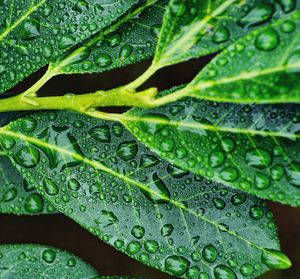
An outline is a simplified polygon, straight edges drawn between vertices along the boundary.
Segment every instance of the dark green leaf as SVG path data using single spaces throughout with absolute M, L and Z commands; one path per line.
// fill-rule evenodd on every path
M 35 191 L 35 188 L 26 182 L 16 168 L 12 164 L 9 159 L 3 156 L 0 156 L 0 178 L 1 182 L 0 191 L 0 213 L 5 214 L 28 215 L 47 214 L 51 214 L 56 213 L 55 209 L 50 203 L 46 202 L 42 196 Z
M 16 168 L 12 164 L 3 151 L 1 151 L 0 160 L 0 178 L 1 182 L 0 191 L 0 213 L 8 214 L 27 215 L 51 213 L 56 213 L 54 207 L 44 200 L 44 198 L 35 191 L 35 188 L 26 182 Z M 10 122 L 24 115 L 24 113 L 14 112 L 8 113 L 1 113 L 0 118 L 0 125 L 1 127 L 6 125 Z
M 266 27 L 255 30 L 245 37 L 241 39 L 217 56 L 183 91 L 189 96 L 217 101 L 241 103 L 275 103 L 300 102 L 300 87 L 299 83 L 300 75 L 300 12 L 297 12 Z
M 242 1 L 228 0 L 224 1 L 218 0 L 206 1 L 196 0 L 170 0 L 168 8 L 164 20 L 155 57 L 154 64 L 158 68 L 216 52 L 227 46 L 235 40 L 245 35 L 251 30 L 271 21 L 282 17 L 298 9 L 300 5 L 300 1 L 293 0 L 289 1 L 264 1 L 257 0 L 255 1 Z
M 253 279 L 270 268 L 286 268 L 290 266 L 289 260 L 280 252 L 274 252 L 279 249 L 277 232 L 272 213 L 268 210 L 265 203 L 258 199 L 227 188 L 220 184 L 212 183 L 198 176 L 182 170 L 160 160 L 157 156 L 141 145 L 118 123 L 99 120 L 69 112 L 54 112 L 30 115 L 37 120 L 37 127 L 29 132 L 23 129 L 23 120 L 17 120 L 5 129 L 1 129 L 2 141 L 8 138 L 15 140 L 15 145 L 8 151 L 20 172 L 50 201 L 62 212 L 73 219 L 103 240 L 123 252 L 145 264 L 180 277 L 194 277 L 201 276 L 221 278 L 222 273 L 231 278 L 241 278 L 246 275 Z M 276 267 L 270 264 L 276 262 Z
M 0 277 L 10 279 L 22 279 L 45 278 L 82 279 L 121 279 L 126 277 L 111 276 L 99 276 L 95 270 L 76 256 L 68 252 L 57 249 L 52 247 L 33 244 L 17 244 L 13 245 L 0 245 Z
M 112 23 L 134 5 L 138 3 L 138 0 L 115 1 L 110 3 L 103 0 L 85 0 L 75 1 L 45 0 L 7 0 L 5 1 L 0 1 L 0 24 L 1 28 L 0 33 L 0 92 L 7 90 L 32 73 L 56 58 L 87 38 L 95 34 Z
M 300 121 L 299 106 L 295 105 L 282 106 L 260 105 L 239 105 L 223 103 L 223 104 L 189 98 L 158 108 L 149 110 L 133 109 L 123 119 L 127 126 L 137 138 L 163 158 L 183 168 L 211 179 L 256 195 L 260 197 L 295 206 L 300 206 L 300 159 L 299 155 L 300 145 Z
M 96 37 L 89 40 L 83 45 L 73 51 L 67 57 L 62 57 L 56 62 L 51 64 L 50 67 L 55 68 L 60 68 L 55 70 L 60 74 L 67 73 L 91 73 L 95 72 L 99 73 L 142 61 L 153 57 L 157 42 L 157 38 L 161 25 L 163 15 L 165 11 L 166 0 L 160 0 L 153 4 L 144 11 L 138 14 L 138 11 L 144 8 L 146 4 L 134 10 L 127 15 L 128 20 L 120 19 L 118 24 L 121 24 L 121 20 L 126 22 L 115 31 L 108 35 L 104 35 L 108 30 L 106 29 L 99 33 Z

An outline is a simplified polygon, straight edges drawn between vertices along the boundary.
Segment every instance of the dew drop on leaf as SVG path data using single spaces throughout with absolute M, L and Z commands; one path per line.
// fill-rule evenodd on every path
M 98 67 L 104 68 L 110 66 L 112 63 L 112 59 L 110 55 L 102 53 L 103 54 L 99 54 L 95 59 L 95 62 Z
M 218 256 L 218 252 L 216 248 L 212 245 L 208 245 L 206 246 L 205 246 L 202 252 L 202 257 L 203 255 L 204 260 L 210 263 L 211 263 L 215 262 Z
M 264 31 L 257 36 L 255 40 L 255 47 L 260 50 L 265 51 L 271 51 L 275 49 L 278 45 L 280 41 L 279 35 L 278 34 L 276 30 L 272 28 L 268 28 L 268 29 Z
M 169 256 L 165 261 L 165 267 L 166 271 L 171 273 L 175 275 L 176 276 L 181 276 L 185 274 L 185 273 L 188 269 L 190 265 L 190 262 L 185 258 L 181 256 L 173 255 L 174 256 Z
M 293 161 L 291 164 L 286 167 L 286 173 L 287 179 L 293 186 L 300 187 L 300 164 L 297 162 Z
M 105 143 L 109 143 L 111 142 L 111 138 L 110 129 L 108 125 L 101 125 L 103 126 L 98 126 L 93 128 L 89 131 L 89 135 L 94 139 L 100 142 Z
M 262 253 L 261 258 L 262 262 L 270 268 L 277 269 L 285 269 L 290 267 L 291 265 L 291 263 L 288 257 L 281 252 L 273 249 L 264 249 L 264 250 Z
M 117 154 L 122 160 L 127 161 L 134 159 L 138 151 L 138 147 L 136 141 L 125 141 L 118 145 L 116 152 Z
M 38 194 L 37 193 L 33 193 L 26 198 L 24 202 L 24 209 L 30 214 L 35 214 L 39 213 L 43 211 L 43 201 L 42 197 Z
M 214 269 L 214 273 L 215 279 L 236 279 L 237 277 L 236 273 L 229 267 L 221 264 L 221 265 L 216 266 Z
M 250 208 L 249 213 L 250 218 L 252 218 L 254 220 L 259 220 L 264 217 L 264 212 L 261 207 L 255 205 Z
M 19 36 L 24 40 L 32 40 L 39 36 L 40 34 L 40 23 L 38 19 L 29 19 L 25 21 L 20 25 L 19 34 Z
M 131 231 L 131 233 L 134 237 L 138 239 L 142 239 L 145 233 L 145 231 L 144 227 L 140 226 L 141 225 L 137 225 L 133 227 Z
M 45 249 L 42 253 L 42 258 L 45 262 L 49 263 L 49 264 L 54 262 L 56 258 L 56 252 L 54 250 L 48 249 L 46 251 Z
M 43 186 L 46 193 L 51 196 L 57 195 L 59 191 L 58 186 L 53 182 L 51 180 L 47 178 L 46 177 L 43 181 Z
M 270 165 L 272 160 L 270 154 L 266 151 L 262 149 L 255 149 L 248 151 L 246 154 L 245 160 L 248 165 L 251 166 L 261 169 L 262 169 L 269 166 Z
M 39 162 L 40 158 L 40 154 L 38 150 L 32 147 L 27 146 L 18 151 L 17 152 L 14 156 L 14 159 L 18 165 L 22 166 L 26 168 L 31 168 L 36 166 Z

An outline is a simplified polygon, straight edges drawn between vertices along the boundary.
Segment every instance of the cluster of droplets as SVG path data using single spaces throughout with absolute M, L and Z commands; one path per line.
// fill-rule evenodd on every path
M 215 278 L 221 279 L 223 274 L 236 278 L 237 274 L 259 274 L 266 268 L 259 263 L 264 250 L 252 250 L 256 257 L 252 258 L 237 251 L 232 242 L 236 240 L 237 230 L 244 228 L 238 234 L 243 237 L 243 230 L 251 231 L 255 227 L 255 238 L 249 241 L 265 240 L 269 242 L 277 240 L 277 235 L 272 214 L 267 210 L 265 205 L 252 198 L 240 193 L 233 192 L 223 186 L 214 184 L 202 178 L 162 161 L 154 154 L 141 145 L 118 123 L 110 123 L 67 112 L 52 112 L 36 114 L 19 120 L 11 125 L 11 129 L 37 139 L 32 144 L 7 137 L 2 138 L 2 144 L 14 159 L 23 176 L 42 193 L 48 197 L 58 209 L 75 220 L 105 241 L 139 261 L 178 276 L 186 276 L 190 278 L 208 278 L 214 274 Z M 217 231 L 223 234 L 234 235 L 224 243 L 219 239 L 210 239 L 209 235 L 216 235 Z M 206 227 L 205 235 L 199 235 L 199 228 Z M 177 220 L 183 220 L 181 214 L 185 215 L 185 224 Z M 63 153 L 54 148 L 58 147 L 67 152 Z M 229 258 L 226 248 L 233 252 Z M 203 218 L 211 220 L 212 224 L 206 222 Z M 106 166 L 105 171 L 101 171 L 102 166 Z M 247 244 L 240 241 L 241 247 Z M 164 129 L 163 124 L 157 129 Z
M 82 72 L 101 72 L 141 61 L 150 58 L 154 53 L 164 11 L 160 6 L 151 6 L 142 13 L 138 17 L 131 20 L 127 23 L 123 25 L 116 31 L 104 37 L 101 34 L 83 47 L 77 49 L 66 57 L 60 59 L 57 63 L 62 63 L 67 64 L 62 68 L 63 72 L 81 73 Z
M 4 91 L 46 64 L 54 60 L 59 56 L 65 53 L 72 47 L 104 28 L 129 9 L 134 4 L 127 1 L 118 1 L 111 5 L 102 5 L 98 3 L 91 4 L 88 0 L 57 2 L 47 2 L 43 4 L 33 1 L 15 1 L 12 12 L 10 6 L 6 3 L 0 13 L 0 19 L 7 21 L 2 24 L 2 33 L 3 39 L 1 44 L 0 67 L 0 81 L 1 79 L 0 91 Z M 12 14 L 9 21 L 7 14 Z M 31 15 L 25 16 L 28 12 Z
M 161 156 L 178 165 L 213 180 L 221 181 L 239 188 L 269 199 L 274 199 L 288 204 L 299 205 L 299 191 L 300 163 L 296 152 L 298 141 L 279 138 L 275 140 L 270 136 L 263 137 L 252 135 L 229 132 L 225 129 L 257 130 L 264 131 L 267 135 L 270 130 L 276 132 L 284 132 L 291 136 L 298 135 L 300 119 L 296 116 L 295 108 L 291 108 L 289 113 L 278 107 L 262 106 L 254 108 L 249 106 L 241 106 L 199 101 L 189 99 L 170 105 L 163 109 L 154 109 L 157 113 L 139 111 L 137 116 L 145 120 L 137 122 L 128 122 L 127 125 L 140 140 L 155 149 Z M 261 119 L 256 123 L 257 127 L 253 126 L 259 114 Z M 277 185 L 286 185 L 285 189 Z M 189 109 L 193 105 L 193 110 Z M 285 130 L 288 125 L 289 130 Z M 218 123 L 217 128 L 214 124 Z

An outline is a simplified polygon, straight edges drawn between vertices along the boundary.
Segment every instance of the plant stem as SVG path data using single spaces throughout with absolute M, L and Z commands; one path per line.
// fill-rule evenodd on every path
M 142 92 L 136 93 L 120 88 L 109 91 L 98 91 L 94 93 L 90 93 L 81 95 L 70 95 L 50 97 L 39 97 L 25 98 L 22 94 L 20 95 L 0 100 L 0 112 L 15 111 L 40 110 L 71 110 L 83 113 L 87 112 L 98 107 L 119 106 L 133 106 L 149 108 L 155 99 L 157 92 L 156 88 L 150 88 Z

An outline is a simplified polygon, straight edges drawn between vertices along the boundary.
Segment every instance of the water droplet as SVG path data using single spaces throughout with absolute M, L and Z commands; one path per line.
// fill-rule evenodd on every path
M 149 240 L 145 242 L 144 246 L 146 251 L 150 253 L 156 253 L 159 247 L 158 243 L 154 240 Z
M 185 274 L 185 273 L 188 269 L 190 265 L 190 262 L 185 258 L 181 256 L 173 255 L 174 256 L 169 256 L 165 261 L 165 269 L 166 271 L 171 273 L 176 276 L 181 276 Z
M 280 40 L 279 36 L 276 30 L 272 28 L 268 28 L 268 29 L 264 31 L 257 36 L 255 40 L 255 47 L 260 50 L 267 51 L 271 51 L 275 49 L 278 45 Z
M 126 44 L 122 46 L 119 53 L 119 58 L 124 59 L 128 58 L 131 55 L 133 50 L 131 46 L 127 44 Z
M 287 72 L 291 73 L 298 72 L 300 71 L 300 49 L 298 49 L 291 54 L 286 63 L 287 69 L 288 67 Z
M 132 255 L 137 253 L 141 250 L 142 246 L 138 241 L 133 241 L 131 242 L 127 245 L 126 250 L 127 253 Z
M 66 64 L 67 65 L 72 65 L 80 63 L 86 60 L 89 56 L 91 52 L 90 48 L 84 46 L 77 49 L 68 56 L 65 58 Z
M 285 33 L 290 33 L 294 31 L 295 31 L 296 27 L 295 23 L 293 21 L 287 20 L 283 22 L 281 26 L 281 31 Z
M 210 155 L 210 164 L 212 168 L 218 167 L 222 165 L 224 163 L 225 157 L 223 153 L 219 151 L 213 151 Z
M 232 195 L 231 202 L 234 206 L 236 206 L 243 204 L 246 201 L 247 197 L 245 194 L 237 193 L 239 194 L 237 194 L 233 196 Z
M 238 20 L 238 24 L 242 26 L 242 27 L 246 27 L 248 28 L 257 25 L 259 25 L 269 20 L 273 15 L 275 11 L 275 8 L 273 4 L 269 3 L 261 3 L 256 5 L 255 6 L 255 7 L 248 12 L 244 17 Z
M 83 0 L 77 0 L 77 1 L 76 5 L 73 8 L 75 11 L 80 12 L 86 11 L 89 7 L 89 5 L 87 1 Z
M 7 136 L 2 138 L 1 139 L 1 143 L 4 149 L 8 150 L 12 148 L 15 144 L 15 142 L 14 138 Z
M 125 161 L 128 161 L 134 159 L 138 151 L 138 146 L 136 142 L 137 141 L 124 141 L 117 147 L 117 151 L 116 152 L 119 157 Z
M 279 2 L 282 9 L 285 13 L 288 13 L 294 10 L 296 6 L 296 0 L 276 0 Z
M 140 163 L 139 167 L 142 168 L 147 168 L 152 167 L 158 164 L 159 163 L 159 159 L 156 156 L 147 154 L 143 154 L 141 157 Z
M 218 256 L 218 252 L 216 248 L 212 245 L 208 245 L 205 247 L 204 248 L 202 252 L 202 255 L 205 261 L 210 262 L 208 263 L 212 263 L 215 262 Z
M 24 40 L 32 40 L 39 36 L 40 34 L 40 23 L 38 19 L 29 19 L 25 21 L 20 25 L 19 34 L 19 36 Z
M 269 166 L 270 165 L 272 160 L 271 157 L 268 152 L 262 149 L 255 149 L 248 151 L 246 154 L 245 160 L 248 165 L 252 167 L 256 167 L 257 168 L 262 169 Z
M 275 269 L 286 269 L 290 267 L 291 267 L 291 263 L 288 257 L 281 252 L 277 250 L 271 249 L 264 249 L 264 251 L 262 253 L 261 258 L 262 262 L 270 268 Z
M 14 188 L 11 188 L 7 189 L 3 195 L 2 200 L 4 202 L 9 202 L 15 199 L 17 195 L 17 190 Z
M 167 171 L 172 177 L 177 178 L 181 178 L 189 174 L 189 172 L 177 167 L 173 165 L 168 164 Z
M 19 122 L 22 130 L 25 132 L 31 132 L 35 129 L 37 125 L 37 121 L 33 118 L 31 117 L 27 117 L 25 118 L 24 118 Z
M 95 62 L 97 66 L 102 68 L 110 66 L 112 63 L 112 59 L 110 55 L 106 54 L 102 53 L 104 54 L 100 54 L 95 58 Z
M 235 181 L 238 177 L 238 172 L 235 168 L 229 167 L 225 168 L 220 172 L 220 177 L 224 180 L 230 182 Z
M 225 42 L 229 39 L 230 35 L 229 30 L 227 28 L 223 27 L 218 27 L 220 28 L 217 28 L 213 35 L 212 40 L 216 43 L 221 43 Z
M 166 237 L 166 236 L 170 236 L 172 233 L 174 229 L 173 225 L 171 224 L 165 224 L 161 229 L 161 236 Z
M 120 33 L 114 33 L 114 34 L 110 36 L 107 40 L 107 42 L 110 47 L 116 47 L 120 44 L 121 40 L 122 37 Z
M 79 190 L 80 186 L 79 182 L 74 178 L 72 180 L 71 178 L 68 182 L 68 189 L 72 190 L 70 191 L 75 191 Z
M 256 205 L 255 205 L 251 207 L 249 212 L 249 216 L 254 220 L 259 220 L 264 217 L 264 212 L 262 208 Z
M 109 143 L 111 142 L 111 138 L 110 129 L 108 125 L 101 125 L 103 126 L 98 126 L 93 128 L 89 131 L 89 135 L 94 139 L 100 142 L 105 143 Z
M 59 191 L 58 187 L 54 182 L 53 183 L 50 179 L 46 178 L 43 181 L 43 183 L 44 189 L 47 194 L 51 196 L 57 195 Z
M 42 258 L 45 262 L 49 263 L 49 264 L 54 262 L 56 258 L 56 252 L 54 250 L 48 249 L 46 251 L 45 249 L 42 253 Z
M 101 213 L 101 217 L 96 220 L 95 220 L 97 224 L 101 225 L 102 227 L 106 228 L 114 224 L 117 224 L 119 221 L 116 215 L 111 211 L 106 210 L 102 210 Z
M 293 161 L 291 164 L 286 167 L 286 175 L 287 179 L 293 186 L 300 187 L 300 164 L 297 162 Z
M 142 190 L 143 193 L 147 199 L 156 204 L 161 204 L 168 203 L 170 198 L 170 193 L 167 187 L 164 182 L 160 179 L 156 173 L 155 172 L 152 176 L 152 182 L 147 185 L 147 186 L 149 190 Z
M 131 231 L 131 233 L 134 237 L 138 239 L 142 239 L 145 233 L 145 231 L 144 227 L 140 226 L 141 225 L 137 225 L 133 227 Z
M 216 266 L 214 269 L 214 273 L 215 279 L 236 279 L 237 277 L 236 273 L 230 268 L 227 266 L 221 264 L 221 265 Z
M 225 201 L 219 198 L 214 198 L 213 197 L 212 202 L 216 209 L 217 209 L 221 210 L 225 208 L 226 204 L 227 203 L 223 202 Z
M 248 263 L 246 263 L 242 265 L 240 269 L 241 273 L 245 276 L 247 277 L 252 275 L 252 274 L 254 270 L 252 265 Z
M 28 213 L 33 214 L 41 213 L 43 210 L 43 201 L 42 197 L 38 194 L 37 193 L 33 193 L 26 198 L 24 202 L 24 208 Z
M 20 150 L 14 155 L 14 159 L 18 165 L 22 166 L 26 168 L 32 168 L 36 166 L 39 162 L 40 158 L 40 154 L 38 150 L 32 147 L 26 146 Z
M 58 46 L 61 50 L 62 49 L 68 48 L 74 45 L 76 41 L 76 40 L 73 36 L 69 35 L 66 35 L 62 36 L 58 44 Z
M 173 139 L 171 138 L 166 138 L 168 139 L 163 139 L 160 144 L 160 150 L 162 151 L 169 152 L 173 150 L 175 146 L 175 143 Z
M 261 173 L 256 173 L 255 180 L 255 187 L 261 190 L 264 189 L 268 188 L 270 185 L 270 179 L 268 177 Z

